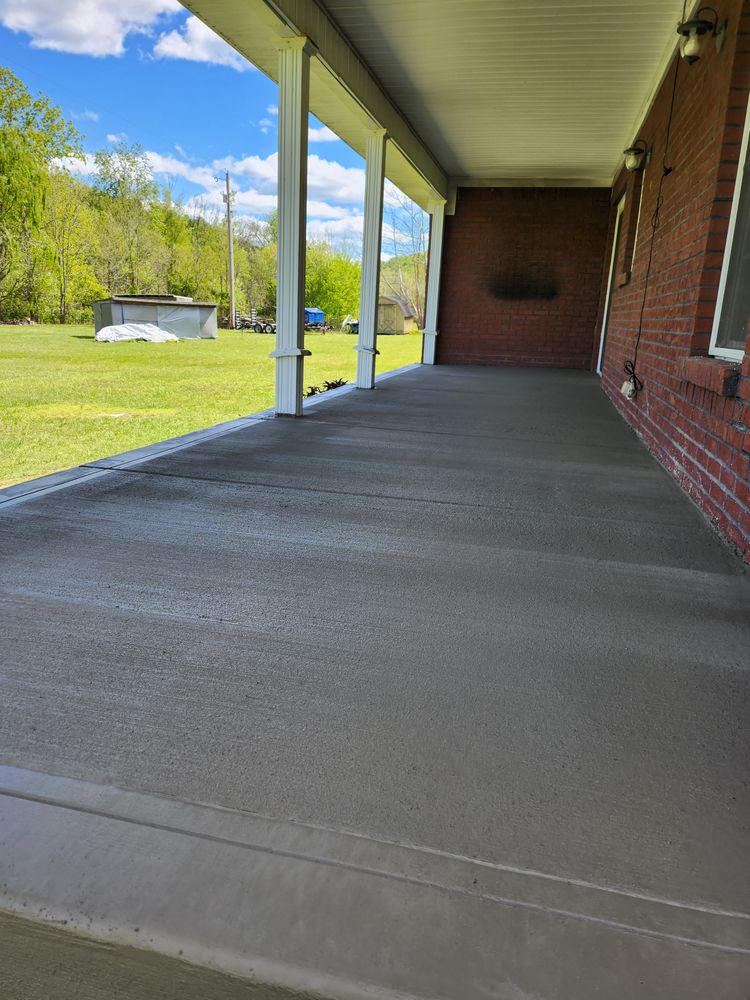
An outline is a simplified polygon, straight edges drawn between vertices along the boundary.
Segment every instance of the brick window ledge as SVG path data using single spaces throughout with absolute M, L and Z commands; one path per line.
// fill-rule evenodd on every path
M 682 367 L 682 377 L 687 381 L 722 396 L 734 396 L 737 390 L 741 368 L 740 363 L 714 357 L 702 356 L 695 356 L 684 359 Z

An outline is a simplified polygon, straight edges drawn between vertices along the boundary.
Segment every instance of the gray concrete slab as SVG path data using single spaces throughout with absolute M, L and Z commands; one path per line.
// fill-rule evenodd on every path
M 648 896 L 663 902 L 675 917 L 666 933 L 711 950 L 717 996 L 744 997 L 750 985 L 744 947 L 737 940 L 748 925 L 747 754 L 749 591 L 745 570 L 601 395 L 596 378 L 579 373 L 501 369 L 417 369 L 368 391 L 321 401 L 303 421 L 266 420 L 0 510 L 3 700 L 0 739 L 5 764 L 352 835 L 358 871 L 371 844 L 410 844 L 448 863 L 456 857 L 623 894 L 614 951 L 636 934 L 631 967 L 673 977 L 682 992 L 642 992 L 642 996 L 704 997 L 701 975 L 683 975 L 697 952 L 691 943 L 680 956 L 651 942 L 642 909 L 632 901 Z M 426 951 L 405 959 L 406 978 L 388 973 L 388 963 L 362 964 L 364 981 L 392 995 L 580 999 L 602 995 L 597 933 L 578 926 L 607 918 L 572 892 L 541 909 L 583 911 L 576 930 L 576 987 L 555 959 L 535 978 L 530 971 L 553 932 L 544 919 L 446 909 L 463 929 L 457 937 L 483 972 L 462 994 L 425 975 Z M 680 920 L 696 911 L 731 913 L 732 932 L 686 934 Z M 384 945 L 401 932 L 410 896 L 377 903 L 402 916 L 382 928 Z M 73 878 L 85 862 L 65 841 L 37 845 L 41 858 L 64 851 Z M 344 996 L 353 967 L 317 967 L 316 976 L 331 975 L 330 996 Z M 229 907 L 226 920 L 252 933 L 252 915 Z M 369 881 L 340 889 L 376 906 Z M 287 953 L 280 968 L 309 964 L 309 950 Z M 7 904 L 32 895 L 31 882 L 9 892 Z M 30 819 L 10 820 L 15 845 Z M 106 903 L 106 884 L 94 894 L 98 914 Z M 356 939 L 357 915 L 341 910 Z M 490 927 L 505 944 L 489 946 Z

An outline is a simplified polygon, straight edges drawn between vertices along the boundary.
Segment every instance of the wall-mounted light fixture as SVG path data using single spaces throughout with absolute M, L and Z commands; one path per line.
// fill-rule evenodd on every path
M 648 161 L 648 148 L 646 144 L 643 140 L 637 140 L 633 145 L 624 150 L 624 164 L 627 171 L 632 172 L 636 172 L 644 169 Z
M 727 19 L 720 22 L 716 10 L 707 6 L 699 9 L 693 18 L 678 24 L 677 31 L 682 37 L 680 44 L 680 53 L 683 59 L 690 64 L 700 59 L 703 49 L 705 38 L 709 34 L 713 36 L 717 53 L 721 51 L 725 39 L 727 28 Z M 701 16 L 706 14 L 711 16 Z

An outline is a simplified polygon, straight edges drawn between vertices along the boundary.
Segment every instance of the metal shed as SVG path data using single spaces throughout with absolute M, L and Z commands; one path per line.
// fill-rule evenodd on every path
M 116 295 L 108 299 L 96 301 L 93 305 L 95 333 L 107 326 L 125 323 L 152 323 L 182 339 L 217 339 L 217 303 L 197 302 L 189 297 L 174 295 Z

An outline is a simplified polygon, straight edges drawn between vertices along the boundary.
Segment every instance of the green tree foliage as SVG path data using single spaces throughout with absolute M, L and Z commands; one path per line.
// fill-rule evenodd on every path
M 24 142 L 36 159 L 48 164 L 55 158 L 70 156 L 80 156 L 82 152 L 80 135 L 72 123 L 63 118 L 61 110 L 42 94 L 33 97 L 23 82 L 6 67 L 0 66 L 0 127 L 11 130 L 21 136 Z
M 94 154 L 95 172 L 91 183 L 85 183 L 69 173 L 69 158 L 82 155 L 79 133 L 43 95 L 33 97 L 18 78 L 0 66 L 0 318 L 28 316 L 41 321 L 79 322 L 91 319 L 93 301 L 116 293 L 173 293 L 218 303 L 222 311 L 228 311 L 228 251 L 224 213 L 209 205 L 193 206 L 189 213 L 153 182 L 149 161 L 140 146 L 120 144 Z M 255 308 L 261 316 L 274 317 L 276 294 L 277 215 L 274 211 L 267 221 L 235 218 L 236 307 L 243 313 Z M 306 304 L 322 308 L 329 323 L 339 324 L 346 315 L 358 313 L 360 266 L 350 255 L 321 241 L 308 244 Z
M 46 183 L 46 172 L 36 159 L 21 136 L 12 128 L 4 126 L 0 128 L 0 307 L 11 291 L 10 279 L 14 267 L 30 234 L 38 225 L 43 212 Z
M 120 291 L 134 294 L 152 279 L 154 268 L 153 254 L 155 221 L 150 209 L 158 194 L 158 190 L 152 179 L 148 162 L 140 146 L 120 144 L 113 148 L 95 153 L 96 175 L 95 185 L 100 197 L 100 203 L 106 207 L 104 212 L 105 228 L 99 249 L 108 275 L 107 287 L 111 289 L 118 285 Z
M 348 314 L 357 315 L 359 307 L 360 275 L 360 264 L 340 255 L 331 245 L 323 242 L 312 242 L 307 245 L 305 295 L 307 304 L 322 309 L 329 324 L 339 326 Z
M 33 97 L 21 80 L 5 67 L 0 67 L 0 310 L 5 310 L 11 300 L 18 297 L 36 299 L 36 281 L 31 280 L 36 272 L 43 271 L 38 232 L 43 217 L 45 197 L 48 184 L 48 167 L 54 158 L 80 154 L 80 137 L 74 126 L 63 118 L 59 108 L 42 95 Z
M 51 286 L 49 293 L 58 320 L 63 323 L 80 318 L 81 304 L 103 295 L 104 290 L 91 266 L 91 247 L 96 243 L 97 225 L 97 214 L 90 203 L 90 194 L 86 186 L 59 169 L 50 171 L 43 229 L 47 253 L 47 269 Z

